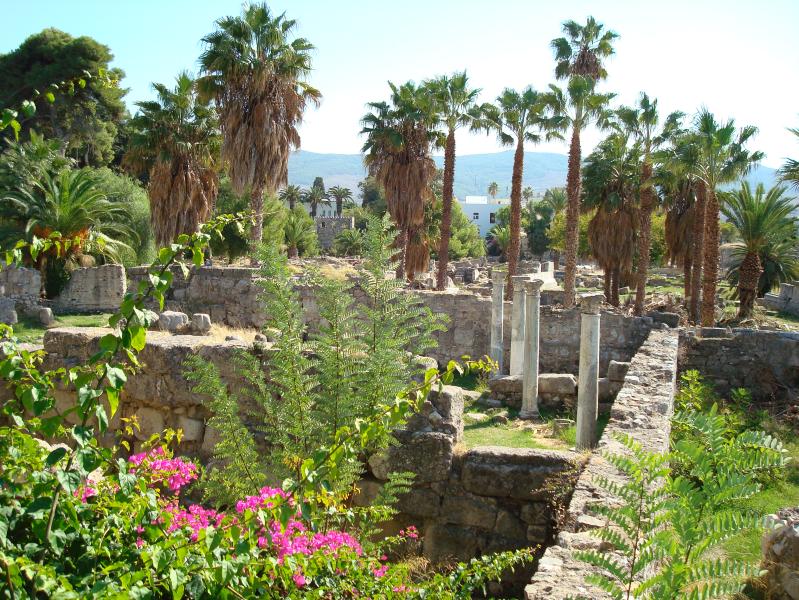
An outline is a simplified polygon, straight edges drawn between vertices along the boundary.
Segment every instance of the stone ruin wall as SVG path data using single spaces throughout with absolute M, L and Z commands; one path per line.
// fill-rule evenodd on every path
M 208 313 L 212 321 L 234 327 L 259 328 L 266 322 L 258 297 L 261 291 L 255 282 L 255 270 L 248 268 L 203 267 L 191 271 L 188 279 L 184 279 L 179 269 L 173 269 L 174 281 L 173 288 L 168 294 L 165 308 L 191 313 L 198 312 Z M 447 331 L 437 332 L 438 347 L 427 353 L 442 364 L 467 354 L 475 358 L 490 354 L 490 340 L 491 298 L 463 290 L 442 292 L 415 290 L 421 301 L 434 312 L 448 314 L 450 319 Z M 566 310 L 550 306 L 541 306 L 541 372 L 562 373 L 576 373 L 579 360 L 579 337 L 580 315 L 579 309 Z M 610 312 L 602 312 L 600 370 L 605 373 L 611 360 L 627 362 L 643 342 L 654 323 L 650 317 L 631 318 Z M 306 319 L 312 327 L 320 321 L 312 288 L 302 287 L 300 293 Z M 512 302 L 504 302 L 505 365 L 509 364 Z M 146 274 L 144 266 L 128 269 L 129 286 L 132 290 Z
M 354 217 L 320 217 L 318 216 L 314 219 L 316 227 L 316 232 L 320 247 L 324 250 L 329 250 L 334 244 L 335 238 L 343 231 L 355 228 L 355 222 Z
M 41 290 L 41 276 L 38 270 L 25 268 L 3 266 L 0 272 L 0 295 L 9 298 L 29 300 L 34 300 L 39 297 Z
M 618 434 L 630 435 L 648 451 L 668 452 L 676 383 L 678 348 L 678 332 L 674 330 L 653 330 L 633 358 L 622 387 L 612 407 L 610 420 L 605 428 L 597 449 L 590 456 L 587 465 L 579 477 L 554 545 L 549 546 L 540 560 L 532 581 L 525 589 L 525 600 L 564 600 L 577 595 L 595 600 L 610 598 L 606 593 L 586 583 L 586 576 L 597 572 L 594 567 L 577 559 L 574 551 L 593 549 L 603 553 L 603 545 L 599 539 L 591 535 L 590 531 L 604 525 L 592 512 L 591 507 L 616 502 L 615 498 L 594 484 L 595 478 L 600 477 L 619 480 L 618 472 L 602 457 L 601 452 L 620 453 L 627 451 L 614 436 Z
M 774 310 L 781 311 L 795 316 L 799 316 L 799 280 L 786 283 L 781 283 L 778 294 L 767 293 L 764 298 L 757 299 L 758 304 Z
M 779 400 L 799 396 L 799 332 L 788 332 L 744 329 L 699 328 L 681 331 L 680 371 L 692 369 L 698 370 L 715 388 L 720 395 L 728 396 L 732 389 L 745 388 L 751 392 L 754 400 L 759 401 Z
M 126 294 L 126 275 L 124 266 L 111 264 L 96 267 L 76 269 L 72 272 L 66 285 L 56 300 L 55 305 L 60 311 L 81 312 L 116 311 Z

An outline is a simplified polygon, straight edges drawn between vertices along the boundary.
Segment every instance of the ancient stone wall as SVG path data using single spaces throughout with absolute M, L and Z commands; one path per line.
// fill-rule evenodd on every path
M 562 600 L 577 595 L 595 600 L 610 598 L 605 593 L 586 583 L 586 575 L 596 572 L 595 568 L 575 558 L 574 551 L 592 549 L 602 552 L 606 551 L 598 538 L 591 535 L 590 530 L 604 524 L 591 512 L 591 507 L 616 501 L 613 497 L 594 483 L 597 477 L 618 479 L 619 473 L 601 456 L 600 452 L 621 453 L 626 449 L 614 436 L 618 434 L 631 435 L 648 451 L 661 452 L 668 451 L 676 381 L 678 346 L 678 333 L 674 330 L 653 330 L 633 358 L 624 383 L 612 407 L 610 420 L 604 431 L 597 450 L 590 457 L 578 481 L 555 545 L 549 547 L 541 558 L 531 583 L 525 588 L 525 599 L 530 600 Z
M 755 400 L 763 401 L 781 397 L 792 390 L 799 390 L 799 333 L 744 329 L 700 328 L 696 330 L 684 330 L 681 341 L 680 371 L 696 369 L 713 384 L 720 395 L 728 395 L 731 390 L 742 387 L 749 390 Z
M 167 297 L 166 308 L 188 313 L 203 312 L 210 314 L 212 321 L 236 327 L 261 327 L 265 320 L 262 307 L 257 298 L 262 291 L 255 282 L 255 270 L 247 268 L 203 267 L 192 270 L 186 280 L 177 268 L 173 270 L 174 284 Z M 490 338 L 491 298 L 463 290 L 450 290 L 443 292 L 415 290 L 415 294 L 435 313 L 443 313 L 449 316 L 449 324 L 446 331 L 435 333 L 439 346 L 428 353 L 442 364 L 452 359 L 459 359 L 465 354 L 478 358 L 489 354 Z M 542 306 L 540 360 L 542 372 L 561 373 L 576 373 L 579 360 L 579 338 L 580 314 L 578 309 L 565 310 L 552 306 Z M 600 369 L 606 370 L 611 360 L 628 362 L 654 324 L 650 317 L 633 318 L 605 311 L 602 315 Z M 319 320 L 313 288 L 299 289 L 307 322 L 314 326 Z M 509 362 L 512 302 L 504 302 L 505 365 Z M 131 289 L 146 276 L 146 269 L 142 267 L 128 269 Z
M 126 276 L 124 267 L 120 265 L 102 265 L 104 266 L 77 269 L 71 273 L 69 280 L 56 301 L 56 307 L 61 311 L 80 312 L 109 311 L 117 310 L 126 292 Z
M 9 267 L 4 266 L 0 272 L 0 295 L 8 298 L 23 299 L 29 300 L 39 298 L 41 287 L 41 276 L 38 270 L 25 268 Z
M 316 225 L 316 230 L 319 243 L 321 248 L 325 250 L 329 250 L 333 246 L 335 238 L 343 231 L 354 228 L 354 217 L 321 217 L 317 216 L 314 220 Z

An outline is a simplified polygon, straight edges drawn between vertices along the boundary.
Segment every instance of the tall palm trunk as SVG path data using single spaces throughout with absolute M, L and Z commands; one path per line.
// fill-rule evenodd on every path
M 511 193 L 510 238 L 508 252 L 508 274 L 506 288 L 506 299 L 511 301 L 513 293 L 512 276 L 516 274 L 520 248 L 521 208 L 521 193 L 524 155 L 523 138 L 519 137 L 514 157 L 512 178 Z
M 690 298 L 685 298 L 689 307 L 689 313 L 691 318 L 695 323 L 699 322 L 700 295 L 704 248 L 705 219 L 706 211 L 706 186 L 702 181 L 697 184 L 693 233 L 692 268 Z
M 738 288 L 739 296 L 739 308 L 738 317 L 742 319 L 751 317 L 753 312 L 755 300 L 757 295 L 759 280 L 763 270 L 759 256 L 757 252 L 748 252 L 741 264 L 739 271 L 739 284 Z
M 603 291 L 606 299 L 609 303 L 611 296 L 611 291 L 612 287 L 611 284 L 611 280 L 612 274 L 610 268 L 603 268 Z
M 445 147 L 442 210 L 442 218 L 440 230 L 440 238 L 436 290 L 444 291 L 446 285 L 448 256 L 448 251 L 451 233 L 452 206 L 454 177 L 455 155 L 455 130 L 449 129 Z
M 580 175 L 581 150 L 580 145 L 580 132 L 578 127 L 574 126 L 569 150 L 567 184 L 567 195 L 568 199 L 566 215 L 566 248 L 564 286 L 564 307 L 569 308 L 575 304 L 575 292 L 576 270 L 579 235 Z
M 552 253 L 552 257 L 554 266 L 553 269 L 557 271 L 560 267 L 560 252 L 558 251 L 553 251 Z
M 295 199 L 293 196 L 289 196 L 289 210 L 293 211 L 295 207 L 296 203 Z
M 715 325 L 715 309 L 720 248 L 719 205 L 715 188 L 711 186 L 707 191 L 705 223 L 703 276 L 702 285 L 702 303 L 701 316 L 702 326 L 711 327 Z
M 312 202 L 311 205 L 310 217 L 315 218 L 317 213 L 317 202 Z
M 263 235 L 263 231 L 264 191 L 263 187 L 258 186 L 252 190 L 251 197 L 251 207 L 254 214 L 253 219 L 253 225 L 251 229 L 251 241 L 253 245 L 257 245 L 261 243 Z
M 336 217 L 341 217 L 343 208 L 343 199 L 340 198 L 336 198 Z
M 405 280 L 406 276 L 405 271 L 406 256 L 409 237 L 407 227 L 402 227 L 395 241 L 395 244 L 399 250 L 398 254 L 396 274 L 396 278 L 399 280 Z
M 646 286 L 650 257 L 652 212 L 655 202 L 654 190 L 651 183 L 652 173 L 652 164 L 647 158 L 642 165 L 641 176 L 645 186 L 641 193 L 640 232 L 638 243 L 638 263 L 636 292 L 634 308 L 634 314 L 640 316 L 643 312 L 643 307 L 646 295 Z
M 619 266 L 614 266 L 612 270 L 611 288 L 611 292 L 610 303 L 614 306 L 618 307 L 620 303 L 619 296 L 619 289 L 620 285 L 621 273 Z
M 686 300 L 691 297 L 692 261 L 691 262 L 692 257 L 691 255 L 693 248 L 691 247 L 685 257 L 684 262 L 683 268 L 684 278 L 684 296 Z

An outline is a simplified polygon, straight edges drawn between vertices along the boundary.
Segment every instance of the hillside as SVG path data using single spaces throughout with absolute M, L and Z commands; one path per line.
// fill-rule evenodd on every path
M 357 185 L 365 176 L 361 154 L 329 154 L 301 151 L 291 154 L 289 161 L 289 182 L 306 187 L 310 186 L 316 176 L 322 176 L 327 187 L 341 185 L 357 191 Z M 466 155 L 457 157 L 454 187 L 455 195 L 462 198 L 467 195 L 486 195 L 488 184 L 495 180 L 499 185 L 499 197 L 509 197 L 513 158 L 513 151 L 495 153 Z M 565 185 L 567 166 L 567 156 L 562 154 L 538 152 L 526 152 L 523 186 L 532 186 L 537 192 L 552 187 Z M 754 184 L 762 182 L 768 187 L 776 181 L 774 169 L 759 165 L 747 178 Z M 443 157 L 438 156 L 434 158 L 439 167 L 443 167 Z

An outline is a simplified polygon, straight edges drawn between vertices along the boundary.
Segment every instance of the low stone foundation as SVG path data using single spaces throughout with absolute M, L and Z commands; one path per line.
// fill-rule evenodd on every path
M 586 583 L 586 576 L 595 569 L 574 556 L 574 550 L 595 549 L 601 552 L 600 540 L 589 533 L 591 529 L 601 525 L 601 521 L 592 516 L 591 505 L 614 503 L 614 498 L 594 483 L 596 477 L 619 480 L 619 474 L 602 456 L 602 452 L 621 453 L 625 451 L 624 446 L 613 437 L 618 434 L 631 435 L 648 451 L 663 452 L 668 451 L 676 381 L 678 345 L 678 333 L 672 330 L 653 330 L 632 360 L 624 383 L 612 407 L 610 420 L 604 431 L 597 450 L 593 453 L 578 480 L 555 544 L 547 549 L 538 564 L 538 569 L 525 591 L 526 600 L 562 600 L 576 596 L 589 598 L 593 600 L 609 598 L 607 594 Z
M 126 278 L 124 266 L 118 265 L 102 265 L 104 266 L 77 269 L 71 272 L 69 280 L 54 303 L 59 311 L 78 312 L 117 311 L 126 293 Z
M 694 330 L 683 330 L 681 337 L 680 371 L 697 369 L 715 388 L 723 396 L 728 396 L 732 389 L 747 388 L 757 402 L 796 397 L 799 392 L 799 333 L 744 329 L 698 328 Z

